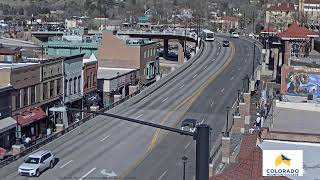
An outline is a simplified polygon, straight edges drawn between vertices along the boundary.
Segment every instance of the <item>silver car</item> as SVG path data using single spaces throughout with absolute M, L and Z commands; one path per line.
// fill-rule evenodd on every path
M 40 176 L 40 173 L 49 168 L 53 168 L 55 159 L 53 154 L 49 151 L 42 150 L 28 156 L 24 161 L 24 163 L 20 165 L 18 169 L 18 173 L 21 175 L 28 176 L 36 176 L 36 177 Z

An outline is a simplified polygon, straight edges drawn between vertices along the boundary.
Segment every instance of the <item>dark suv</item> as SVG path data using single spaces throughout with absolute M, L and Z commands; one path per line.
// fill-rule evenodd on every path
M 230 44 L 228 40 L 224 40 L 222 44 L 223 44 L 223 47 L 229 47 Z

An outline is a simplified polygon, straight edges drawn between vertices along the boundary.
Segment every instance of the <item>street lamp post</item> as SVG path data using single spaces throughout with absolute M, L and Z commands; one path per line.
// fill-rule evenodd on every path
M 178 129 L 153 123 L 147 121 L 143 121 L 136 119 L 121 116 L 113 114 L 103 112 L 87 110 L 82 110 L 73 108 L 63 107 L 54 107 L 49 109 L 50 111 L 57 112 L 64 112 L 68 111 L 81 112 L 89 113 L 97 115 L 101 115 L 119 119 L 122 120 L 131 122 L 144 125 L 174 132 L 179 134 L 182 135 L 192 136 L 193 138 L 196 142 L 196 180 L 208 180 L 209 178 L 209 140 L 210 128 L 211 127 L 206 124 L 201 124 L 196 126 L 196 130 L 195 132 L 191 132 Z
M 188 159 L 188 157 L 187 156 L 183 156 L 182 158 L 183 162 L 183 180 L 185 180 L 185 169 L 186 163 Z
M 227 115 L 226 113 L 227 117 L 226 126 L 225 132 L 225 136 L 228 137 L 229 137 L 229 135 L 228 128 L 229 130 L 228 126 L 229 116 L 230 107 L 228 106 L 226 107 L 226 111 Z

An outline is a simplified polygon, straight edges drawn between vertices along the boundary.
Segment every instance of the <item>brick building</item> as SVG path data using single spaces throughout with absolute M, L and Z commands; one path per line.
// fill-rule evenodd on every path
M 157 56 L 157 45 L 155 41 L 149 41 L 148 39 L 134 38 L 129 38 L 128 36 L 124 36 L 116 35 L 111 32 L 103 32 L 102 44 L 98 51 L 98 63 L 99 67 L 110 68 L 138 69 L 139 69 L 139 76 L 138 78 L 140 87 L 147 86 L 152 83 L 156 81 L 156 75 L 159 74 L 159 62 Z

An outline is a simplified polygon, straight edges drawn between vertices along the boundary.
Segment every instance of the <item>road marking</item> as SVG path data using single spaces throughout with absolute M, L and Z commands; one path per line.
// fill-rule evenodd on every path
M 212 62 L 216 60 L 214 59 L 211 60 Z
M 225 88 L 223 88 L 222 87 L 221 92 L 224 92 Z
M 201 122 L 202 125 L 205 120 L 205 118 L 203 118 Z
M 186 149 L 190 146 L 191 142 L 190 142 L 185 146 L 185 150 Z
M 167 96 L 166 98 L 161 101 L 162 103 L 166 101 L 168 98 Z
M 79 180 L 82 180 L 86 177 L 96 169 L 96 167 L 93 168 L 81 177 Z
M 241 67 L 239 67 L 238 69 L 240 72 L 241 68 Z
M 137 119 L 143 116 L 143 114 L 138 115 L 140 116 L 135 117 L 135 119 Z
M 194 80 L 195 76 L 196 78 L 198 74 L 195 74 L 193 77 Z
M 233 80 L 234 78 L 234 76 L 232 76 L 230 80 Z
M 65 167 L 67 165 L 73 161 L 74 160 L 71 160 L 69 161 L 60 167 L 61 168 Z
M 179 89 L 183 88 L 185 85 L 184 84 L 180 86 Z
M 219 45 L 218 49 L 222 48 L 220 47 Z
M 205 70 L 207 68 L 207 64 L 203 69 Z
M 111 135 L 109 135 L 100 140 L 101 142 L 109 138 Z
M 218 51 L 217 54 L 217 56 L 221 53 Z
M 214 104 L 214 100 L 213 100 L 210 105 L 212 107 Z
M 235 47 L 233 43 L 230 43 L 231 52 L 227 60 L 217 72 L 212 76 L 210 76 L 200 88 L 190 96 L 177 105 L 174 109 L 167 114 L 165 116 L 161 121 L 160 124 L 163 125 L 166 121 L 170 120 L 169 119 L 175 111 L 179 110 L 182 106 L 187 105 L 187 108 L 190 108 L 191 106 L 200 95 L 218 76 L 219 75 L 230 65 L 232 61 L 235 56 Z M 160 129 L 158 128 L 154 134 L 153 138 L 148 147 L 146 152 L 144 153 L 142 157 L 141 157 L 123 173 L 123 176 L 126 176 L 132 172 L 138 165 L 142 163 L 142 161 L 146 159 L 146 158 L 152 151 L 156 146 L 158 141 L 158 138 L 160 133 Z M 173 127 L 175 127 L 178 125 L 179 121 L 177 121 L 174 125 Z
M 168 170 L 164 171 L 160 177 L 157 179 L 160 180 L 166 175 L 167 171 Z

